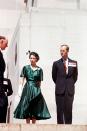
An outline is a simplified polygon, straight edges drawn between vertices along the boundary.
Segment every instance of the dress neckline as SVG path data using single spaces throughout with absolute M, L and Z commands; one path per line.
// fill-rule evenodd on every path
M 32 70 L 34 71 L 38 70 L 38 66 L 37 65 L 34 69 L 31 65 L 29 65 Z

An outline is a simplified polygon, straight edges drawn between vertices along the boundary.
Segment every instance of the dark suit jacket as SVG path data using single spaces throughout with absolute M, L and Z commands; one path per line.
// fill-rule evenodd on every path
M 4 74 L 5 68 L 5 63 L 2 52 L 0 50 L 0 79 L 2 79 Z
M 75 87 L 74 85 L 77 79 L 78 74 L 77 63 L 77 62 L 68 58 L 68 62 L 69 64 L 68 69 L 68 73 L 67 75 L 64 68 L 63 59 L 62 58 L 60 59 L 59 60 L 54 62 L 53 64 L 52 71 L 52 78 L 55 84 L 55 93 L 58 94 L 63 94 L 65 90 L 69 92 L 68 93 L 71 95 L 74 95 Z

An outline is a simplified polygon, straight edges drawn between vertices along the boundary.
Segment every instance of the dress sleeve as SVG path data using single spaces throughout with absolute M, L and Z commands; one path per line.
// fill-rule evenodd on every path
M 43 81 L 43 71 L 44 70 L 40 69 L 40 81 Z
M 25 65 L 22 69 L 20 76 L 21 77 L 25 77 L 26 71 Z

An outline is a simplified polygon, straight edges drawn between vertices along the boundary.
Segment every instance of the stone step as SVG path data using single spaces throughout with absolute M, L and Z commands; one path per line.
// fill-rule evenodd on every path
M 29 124 L 31 125 L 27 124 L 0 124 L 0 131 L 87 131 L 87 125 L 63 125 L 49 124 L 42 124 L 44 125 L 40 124 Z

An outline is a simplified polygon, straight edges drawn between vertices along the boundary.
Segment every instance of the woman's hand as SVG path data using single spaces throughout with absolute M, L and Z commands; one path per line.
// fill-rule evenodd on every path
M 41 81 L 36 81 L 36 86 L 39 87 L 41 86 Z

